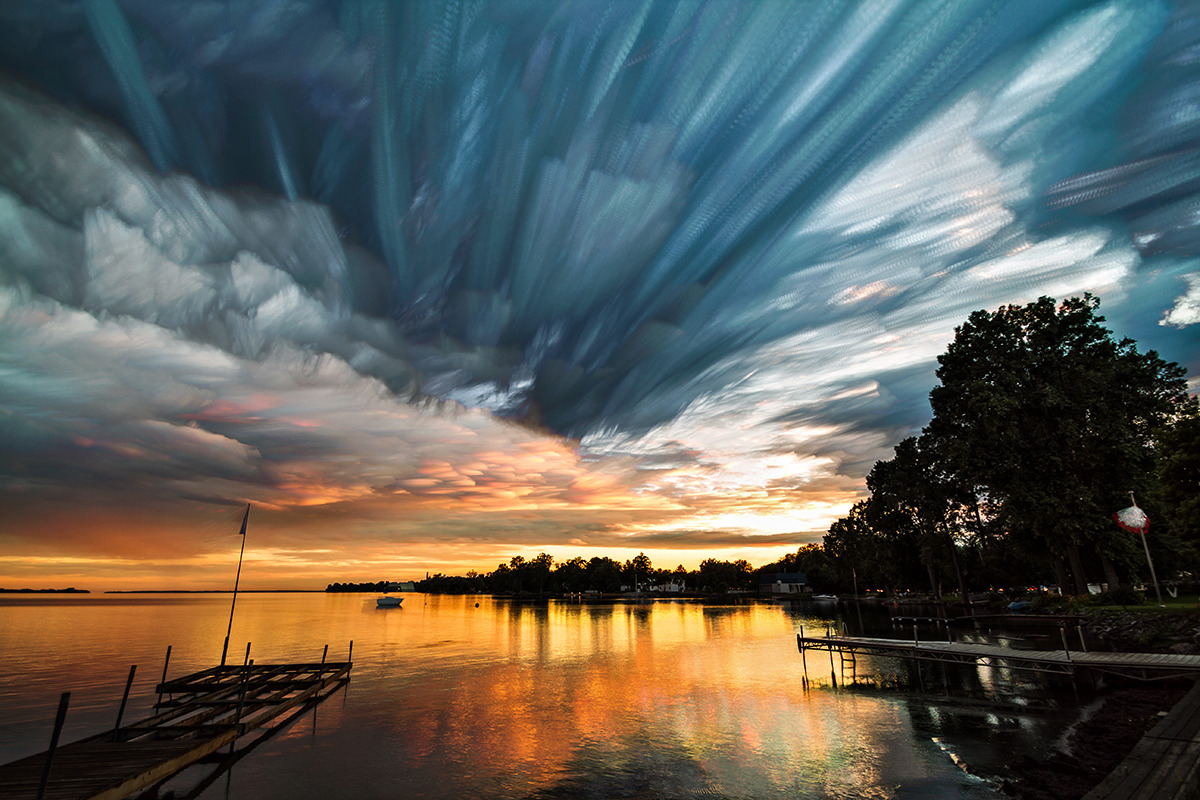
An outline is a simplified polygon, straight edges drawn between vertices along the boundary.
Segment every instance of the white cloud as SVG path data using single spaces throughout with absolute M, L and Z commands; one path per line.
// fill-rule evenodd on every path
M 1200 272 L 1181 276 L 1187 285 L 1184 293 L 1176 297 L 1173 306 L 1163 316 L 1159 321 L 1160 325 L 1182 328 L 1200 322 Z

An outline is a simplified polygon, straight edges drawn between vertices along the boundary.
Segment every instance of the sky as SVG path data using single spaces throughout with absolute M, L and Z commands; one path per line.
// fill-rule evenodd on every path
M 241 587 L 319 589 L 330 583 L 487 572 L 516 555 L 650 557 L 656 567 L 696 567 L 702 558 L 743 559 L 758 567 L 821 537 L 865 492 L 865 473 L 928 422 L 937 358 L 972 311 L 1092 292 L 1111 330 L 1186 366 L 1194 389 L 1200 356 L 1200 3 L 1146 0 L 1009 2 L 905 0 L 862 2 L 503 0 L 388 2 L 125 0 L 9 0 L 0 18 L 0 588 L 229 589 L 245 507 L 251 507 Z

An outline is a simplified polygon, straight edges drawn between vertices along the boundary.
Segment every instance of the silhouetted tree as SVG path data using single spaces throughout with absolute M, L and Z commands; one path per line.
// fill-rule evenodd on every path
M 1154 484 L 1154 435 L 1175 417 L 1195 414 L 1195 400 L 1187 395 L 1184 369 L 1159 358 L 1153 351 L 1141 355 L 1131 339 L 1114 340 L 1096 312 L 1100 301 L 1087 295 L 1058 303 L 1047 296 L 1025 306 L 1005 306 L 994 312 L 975 311 L 959 329 L 946 352 L 938 358 L 940 384 L 929 393 L 934 415 L 927 431 L 954 482 L 990 499 L 1005 531 L 1026 540 L 1029 551 L 1051 555 L 1063 581 L 1079 593 L 1087 592 L 1083 548 L 1100 555 L 1111 583 L 1117 579 L 1112 563 L 1136 563 L 1138 545 L 1111 523 L 1110 513 L 1127 504 L 1128 492 L 1146 493 Z

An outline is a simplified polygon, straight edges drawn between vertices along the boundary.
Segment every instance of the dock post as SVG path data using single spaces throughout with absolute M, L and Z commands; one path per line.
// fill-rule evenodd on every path
M 1081 624 L 1077 623 L 1076 626 L 1076 630 L 1080 640 L 1081 648 L 1082 652 L 1087 652 L 1086 641 L 1083 632 Z
M 249 655 L 251 650 L 252 642 L 247 642 L 246 651 L 245 653 L 243 667 L 250 663 Z
M 160 685 L 166 682 L 168 667 L 172 649 L 172 645 L 168 645 L 164 662 L 164 665 Z M 162 704 L 162 694 L 160 690 L 156 704 L 156 708 Z
M 322 666 L 325 664 L 328 652 L 329 646 L 328 644 L 325 644 L 321 662 Z
M 48 782 L 53 758 L 65 720 L 66 713 L 71 692 L 64 692 L 61 696 L 49 748 L 47 752 L 39 785 L 36 796 L 36 800 L 43 800 Z
M 805 648 L 803 638 L 804 633 L 802 625 L 796 640 L 802 657 L 802 662 L 804 674 L 803 681 L 805 690 L 807 691 L 809 684 L 805 652 Z
M 118 736 L 121 723 L 135 674 L 136 669 L 136 665 L 131 665 L 123 695 L 120 705 L 112 736 L 112 741 L 117 741 Z
M 828 641 L 828 648 L 831 670 L 831 680 L 834 688 L 837 689 L 838 685 L 836 677 L 836 673 L 833 656 L 833 641 Z
M 253 661 L 249 660 L 244 666 L 241 684 L 238 697 L 238 702 L 235 713 L 235 724 L 240 724 L 244 700 L 247 686 L 251 671 L 253 667 Z M 231 743 L 231 752 L 233 752 Z
M 350 640 L 349 645 L 347 660 L 348 663 L 352 665 L 353 640 Z
M 247 658 L 247 662 L 243 665 L 237 705 L 235 710 L 234 723 L 234 728 L 240 728 L 244 701 L 248 682 L 253 666 L 253 661 Z M 229 744 L 228 754 L 231 756 L 235 753 L 239 733 Z M 247 657 L 249 652 L 249 643 L 247 649 Z M 227 771 L 227 780 L 229 774 Z
M 1060 634 L 1063 644 L 1064 650 L 1068 663 L 1071 664 L 1071 676 L 1073 690 L 1078 700 L 1078 687 L 1076 679 L 1076 672 L 1074 668 L 1067 640 L 1066 631 L 1066 624 L 1065 622 L 1060 625 Z

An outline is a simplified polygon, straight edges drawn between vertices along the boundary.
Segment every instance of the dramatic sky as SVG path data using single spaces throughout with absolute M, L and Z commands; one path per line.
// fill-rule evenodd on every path
M 970 311 L 1094 292 L 1112 331 L 1200 371 L 1200 5 L 1194 2 L 1025 0 L 692 0 L 419 0 L 6 0 L 0 10 L 0 586 L 228 588 L 234 574 L 241 509 L 252 505 L 243 586 L 320 588 L 329 582 L 486 571 L 515 555 L 649 557 L 662 568 L 713 557 L 763 564 L 820 537 L 862 492 L 865 472 L 928 422 L 936 359 Z

